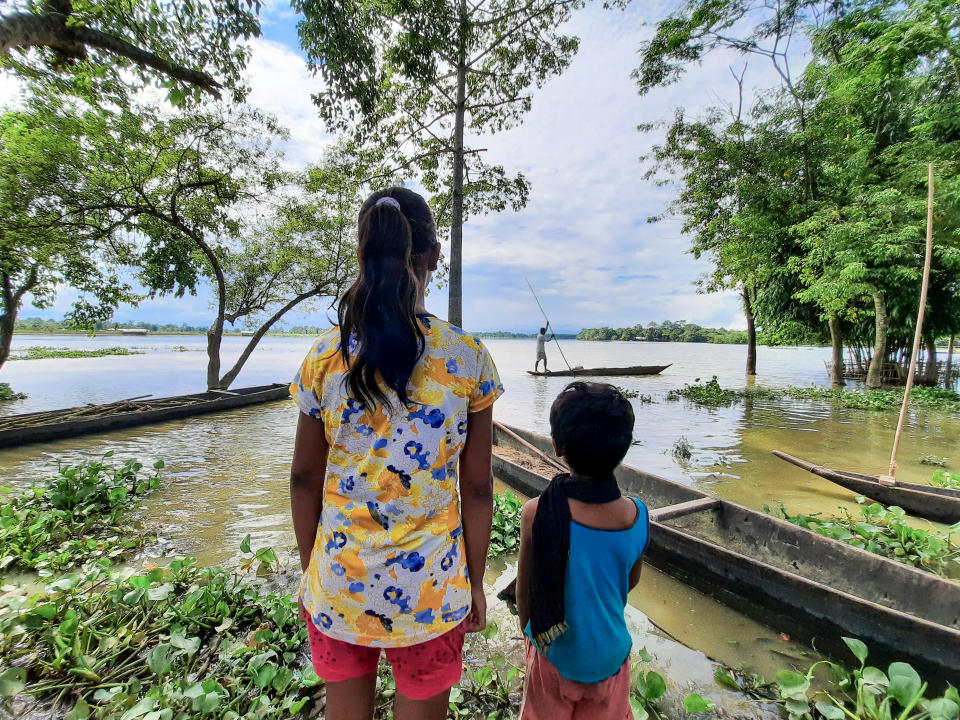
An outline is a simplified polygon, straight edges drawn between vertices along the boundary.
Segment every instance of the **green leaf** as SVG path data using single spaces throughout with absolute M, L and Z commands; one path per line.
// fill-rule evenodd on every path
M 861 676 L 862 682 L 866 685 L 878 688 L 885 689 L 889 686 L 889 681 L 886 675 L 878 668 L 871 666 L 867 666 L 862 671 Z
M 170 644 L 174 647 L 185 651 L 188 655 L 192 655 L 196 653 L 200 646 L 200 638 L 195 636 L 189 638 L 185 638 L 182 630 L 173 630 L 170 636 Z
M 270 684 L 276 676 L 279 670 L 279 667 L 272 663 L 266 663 L 255 672 L 254 683 L 260 688 L 264 688 Z
M 729 672 L 722 668 L 718 668 L 714 674 L 715 681 L 724 686 L 737 690 L 739 689 L 739 685 L 733 676 Z
M 488 666 L 483 666 L 476 671 L 473 678 L 475 683 L 481 687 L 487 687 L 493 682 L 493 670 Z
M 251 548 L 250 544 L 251 540 L 251 535 L 247 534 L 243 539 L 240 544 L 240 548 L 241 552 L 246 553 L 251 553 Z
M 715 705 L 712 701 L 705 699 L 696 693 L 690 693 L 684 699 L 684 708 L 690 713 L 706 712 L 714 709 Z
M 159 644 L 151 649 L 147 654 L 147 665 L 156 675 L 163 675 L 169 672 L 173 666 L 172 647 L 168 644 Z
M 631 695 L 630 700 L 631 707 L 633 714 L 634 720 L 648 720 L 649 716 L 649 713 L 640 700 Z
M 142 717 L 151 711 L 156 707 L 156 700 L 149 697 L 144 697 L 135 705 L 128 710 L 121 716 L 121 720 L 135 720 Z
M 155 601 L 165 600 L 175 589 L 173 584 L 168 582 L 156 587 L 151 587 L 147 592 L 148 600 Z
M 843 637 L 843 640 L 854 655 L 855 655 L 862 665 L 864 664 L 868 655 L 868 650 L 866 645 L 862 641 L 853 638 Z
M 499 629 L 497 623 L 491 620 L 486 626 L 480 633 L 482 637 L 487 640 L 490 640 L 497 635 Z
M 815 705 L 816 708 L 826 720 L 842 720 L 845 716 L 842 709 L 829 703 L 822 701 L 818 701 Z
M 960 707 L 957 703 L 950 699 L 945 697 L 932 700 L 926 703 L 925 708 L 930 715 L 930 720 L 956 720 L 960 714 Z
M 918 673 L 913 667 L 906 663 L 900 662 L 893 662 L 888 669 L 889 685 L 887 692 L 889 696 L 895 699 L 901 706 L 905 707 L 914 701 L 922 686 L 922 682 Z
M 25 688 L 27 675 L 27 671 L 25 667 L 11 667 L 0 673 L 0 697 L 7 697 L 19 694 Z
M 642 647 L 638 652 L 638 657 L 641 662 L 652 662 L 653 659 L 646 647 Z
M 87 720 L 90 716 L 90 708 L 87 702 L 81 697 L 75 704 L 69 713 L 66 714 L 64 720 Z

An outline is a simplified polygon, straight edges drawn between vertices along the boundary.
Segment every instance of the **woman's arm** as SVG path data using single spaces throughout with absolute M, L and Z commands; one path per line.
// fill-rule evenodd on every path
M 326 467 L 329 447 L 323 422 L 300 413 L 297 427 L 290 481 L 290 493 L 293 522 L 302 568 L 306 570 L 315 541 L 321 515 Z
M 492 439 L 492 406 L 469 415 L 465 445 L 461 453 L 459 462 L 460 478 L 461 512 L 466 562 L 471 584 L 473 606 L 467 618 L 467 632 L 474 632 L 484 629 L 486 625 L 486 601 L 483 588 L 483 583 L 493 515 L 493 489 L 491 465 Z
M 521 536 L 517 570 L 516 589 L 516 602 L 520 623 L 521 631 L 523 631 L 529 621 L 530 612 L 529 605 L 529 588 L 533 554 L 532 533 L 538 502 L 538 497 L 526 502 L 523 507 L 521 522 Z
M 629 573 L 629 589 L 633 589 L 638 583 L 641 577 L 642 563 L 642 557 L 637 559 Z

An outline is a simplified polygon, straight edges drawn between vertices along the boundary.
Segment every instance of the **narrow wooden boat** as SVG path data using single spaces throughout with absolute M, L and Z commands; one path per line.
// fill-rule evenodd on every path
M 879 656 L 907 660 L 933 676 L 960 683 L 960 584 L 845 544 L 768 515 L 624 465 L 616 473 L 624 493 L 641 498 L 650 510 L 651 528 L 646 560 L 656 567 L 791 636 L 813 639 L 818 649 L 844 653 L 842 636 L 860 638 L 868 644 L 874 664 Z M 547 486 L 552 469 L 537 456 L 535 450 L 554 460 L 550 439 L 512 427 L 496 426 L 493 468 L 495 477 L 526 495 L 536 495 Z
M 177 419 L 282 399 L 289 396 L 289 386 L 283 382 L 269 385 L 251 387 L 228 391 L 209 391 L 195 394 L 148 400 L 122 401 L 105 405 L 38 412 L 0 418 L 0 448 L 21 446 L 27 444 L 102 432 Z
M 882 485 L 876 476 L 831 469 L 788 454 L 781 451 L 776 450 L 772 453 L 779 458 L 865 497 L 888 506 L 898 506 L 910 514 L 946 524 L 953 524 L 960 521 L 960 490 L 956 490 L 902 482 L 898 481 L 892 486 Z
M 672 365 L 637 366 L 606 368 L 576 368 L 558 371 L 527 371 L 529 375 L 548 377 L 577 376 L 638 376 L 658 374 Z

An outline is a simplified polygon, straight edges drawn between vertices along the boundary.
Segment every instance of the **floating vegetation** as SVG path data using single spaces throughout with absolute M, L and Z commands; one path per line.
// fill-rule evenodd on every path
M 162 460 L 154 464 L 154 473 L 147 478 L 141 477 L 142 464 L 135 460 L 129 460 L 118 467 L 101 461 L 85 461 L 75 465 L 59 465 L 55 475 L 19 491 L 0 488 L 8 496 L 0 508 L 0 570 L 56 570 L 68 568 L 87 560 L 105 557 L 114 558 L 142 545 L 146 538 L 144 532 L 121 516 L 147 492 L 158 486 Z M 109 451 L 103 459 L 113 456 Z
M 639 663 L 632 663 L 631 670 L 630 702 L 635 720 L 646 720 L 650 718 L 660 720 L 664 717 L 659 707 L 659 702 L 666 692 L 666 683 L 662 675 L 652 670 L 644 671 Z M 683 705 L 688 713 L 706 712 L 714 709 L 714 703 L 705 699 L 695 692 L 684 696 Z M 640 663 L 649 663 L 652 659 L 646 648 L 641 648 L 638 654 Z
M 10 356 L 10 360 L 60 359 L 65 358 L 85 358 L 109 356 L 121 356 L 145 354 L 141 351 L 135 350 L 124 347 L 114 347 L 86 350 L 38 346 L 19 350 Z
M 960 490 L 960 473 L 953 473 L 943 470 L 937 470 L 934 474 L 931 480 L 931 484 L 937 487 Z
M 505 493 L 495 494 L 493 520 L 488 557 L 495 558 L 505 554 L 516 552 L 519 548 L 520 530 L 522 514 L 522 502 L 508 489 Z
M 949 461 L 949 458 L 925 453 L 919 456 L 918 460 L 920 464 L 941 467 L 946 467 Z
M 667 392 L 667 400 L 676 401 L 684 398 L 697 404 L 713 407 L 725 407 L 744 400 L 789 398 L 793 399 L 829 401 L 847 409 L 880 410 L 898 411 L 902 405 L 903 389 L 881 390 L 851 390 L 817 387 L 792 387 L 777 389 L 753 387 L 741 390 L 723 389 L 715 376 L 709 381 L 703 384 L 698 377 L 694 384 Z M 936 387 L 914 387 L 911 393 L 910 405 L 924 409 L 935 409 L 953 413 L 960 413 L 960 396 L 955 391 Z
M 18 400 L 27 398 L 27 394 L 14 391 L 8 383 L 4 382 L 0 382 L 0 402 Z
M 822 517 L 821 513 L 790 515 L 781 504 L 776 509 L 775 515 L 802 527 L 815 531 L 825 536 L 897 561 L 952 579 L 960 578 L 960 547 L 955 536 L 960 532 L 960 522 L 945 532 L 933 528 L 927 529 L 915 528 L 907 523 L 905 510 L 895 506 L 886 507 L 878 503 L 865 504 L 860 498 L 862 519 L 858 520 L 844 508 L 839 508 L 840 514 L 832 517 Z M 770 512 L 770 507 L 764 506 L 765 511 Z
M 620 394 L 622 396 L 627 399 L 637 399 L 642 404 L 648 404 L 653 402 L 653 399 L 651 395 L 641 393 L 637 390 L 628 389 L 621 386 L 614 386 Z
M 218 568 L 199 568 L 192 559 L 182 559 L 135 574 L 113 570 L 106 559 L 89 564 L 84 571 L 48 583 L 42 593 L 8 592 L 0 604 L 0 657 L 6 669 L 0 675 L 0 696 L 28 693 L 39 701 L 49 703 L 54 717 L 73 706 L 67 718 L 149 718 L 156 720 L 200 716 L 225 720 L 243 717 L 290 718 L 312 702 L 320 680 L 303 659 L 302 648 L 307 632 L 290 595 L 263 594 L 239 573 Z
M 948 686 L 942 695 L 927 697 L 928 684 L 909 663 L 895 661 L 889 665 L 886 673 L 874 666 L 867 666 L 868 648 L 861 640 L 844 637 L 844 641 L 860 664 L 853 672 L 831 661 L 822 661 L 813 665 L 805 674 L 790 670 L 780 670 L 776 677 L 777 690 L 789 720 L 890 720 L 956 720 L 960 711 L 960 695 L 955 687 Z M 821 665 L 829 668 L 831 680 L 827 687 L 814 690 L 812 684 L 816 672 Z
M 671 453 L 674 458 L 679 461 L 686 461 L 692 458 L 692 446 L 685 436 L 680 436 L 675 442 L 671 450 Z

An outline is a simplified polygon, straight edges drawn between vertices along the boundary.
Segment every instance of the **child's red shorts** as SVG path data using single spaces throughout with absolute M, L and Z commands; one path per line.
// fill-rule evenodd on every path
M 456 628 L 440 636 L 416 645 L 386 649 L 386 657 L 392 668 L 398 692 L 413 700 L 428 699 L 448 690 L 460 681 L 462 669 L 462 651 L 466 629 L 465 623 L 460 623 Z M 356 645 L 328 637 L 319 631 L 312 621 L 307 621 L 313 667 L 317 675 L 327 682 L 338 682 L 376 673 L 381 648 Z
M 526 671 L 520 720 L 632 720 L 634 716 L 629 701 L 631 675 L 629 657 L 625 661 L 619 671 L 611 677 L 596 683 L 582 683 L 564 678 L 548 659 L 536 651 L 531 642 L 526 639 Z

